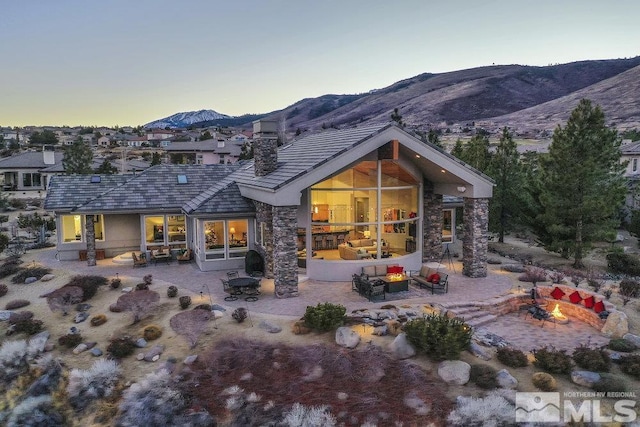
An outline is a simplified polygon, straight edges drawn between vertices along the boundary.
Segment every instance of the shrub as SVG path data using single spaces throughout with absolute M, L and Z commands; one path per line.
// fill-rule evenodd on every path
M 167 290 L 167 295 L 169 298 L 173 298 L 177 296 L 178 292 L 178 288 L 177 287 L 172 285 L 173 286 L 169 286 Z
M 610 272 L 618 274 L 623 274 L 631 276 L 640 276 L 640 259 L 636 256 L 626 253 L 612 252 L 606 255 L 607 265 Z
M 0 284 L 0 298 L 8 293 L 8 288 L 6 284 Z
M 614 351 L 621 352 L 632 352 L 637 349 L 637 346 L 632 342 L 623 338 L 609 340 L 608 348 Z
M 573 283 L 575 287 L 578 287 L 581 281 L 585 278 L 585 273 L 580 270 L 572 268 L 567 268 L 563 270 L 563 273 L 570 278 L 571 282 Z
M 232 314 L 232 318 L 238 322 L 238 323 L 242 323 L 246 318 L 247 316 L 247 311 L 245 308 L 241 307 L 236 309 L 235 309 Z
M 58 341 L 59 345 L 69 348 L 74 348 L 78 345 L 83 342 L 83 337 L 79 334 L 68 334 L 62 336 L 58 338 Z
M 447 425 L 456 426 L 501 426 L 512 425 L 515 411 L 515 407 L 504 397 L 495 392 L 490 392 L 485 398 L 479 398 L 460 396 L 456 399 L 456 409 L 449 414 L 447 418 Z
M 589 286 L 594 289 L 595 292 L 599 292 L 600 288 L 605 284 L 606 280 L 604 277 L 603 273 L 593 268 L 589 268 L 586 275 L 588 287 Z
M 600 380 L 593 385 L 592 390 L 599 392 L 622 392 L 626 391 L 626 387 L 624 381 L 617 377 L 609 374 L 601 374 Z
M 126 311 L 131 311 L 134 317 L 133 322 L 134 324 L 140 321 L 143 316 L 153 309 L 160 299 L 160 295 L 156 292 L 148 290 L 139 290 L 141 291 L 132 292 L 121 295 L 117 301 L 117 306 Z
M 527 267 L 525 271 L 522 275 L 518 277 L 518 280 L 525 282 L 530 282 L 534 284 L 546 281 L 547 275 L 545 270 L 541 268 L 537 267 Z
M 123 308 L 118 305 L 117 303 L 114 303 L 109 305 L 109 311 L 111 312 L 118 313 L 123 311 Z
M 33 319 L 25 319 L 17 322 L 14 325 L 13 331 L 16 333 L 24 333 L 28 335 L 33 335 L 43 330 L 43 323 L 41 320 Z
M 563 272 L 559 271 L 552 271 L 549 275 L 549 279 L 555 284 L 561 284 L 565 278 L 565 274 Z
M 97 292 L 99 287 L 107 284 L 107 280 L 104 276 L 90 275 L 78 275 L 71 278 L 71 280 L 64 286 L 77 286 L 83 290 L 83 301 L 86 301 L 92 298 Z
M 143 277 L 143 283 L 149 286 L 152 284 L 152 274 L 148 274 L 144 276 Z
M 118 359 L 126 357 L 134 353 L 136 348 L 135 341 L 131 337 L 127 336 L 123 336 L 118 338 L 112 339 L 106 350 L 112 358 Z
M 552 392 L 557 390 L 557 383 L 554 377 L 548 373 L 542 372 L 538 372 L 533 374 L 532 378 L 532 382 L 535 387 L 542 391 L 547 392 Z
M 194 348 L 196 345 L 199 337 L 206 329 L 208 325 L 208 321 L 214 317 L 210 311 L 200 310 L 190 310 L 192 311 L 181 312 L 176 314 L 170 318 L 170 327 L 179 335 L 183 337 L 188 341 L 190 348 Z
M 71 308 L 82 301 L 83 291 L 80 287 L 74 286 L 64 286 L 47 294 L 47 303 L 52 311 L 62 311 L 63 315 L 67 315 Z
M 520 264 L 506 264 L 501 267 L 501 269 L 508 272 L 517 273 L 524 273 L 526 270 L 524 266 Z
M 118 289 L 121 285 L 121 279 L 117 278 L 113 278 L 110 283 L 110 287 L 113 289 Z
M 6 421 L 8 426 L 57 426 L 68 425 L 69 420 L 66 420 L 64 415 L 60 413 L 58 408 L 51 395 L 41 395 L 37 396 L 29 396 L 19 403 L 11 412 Z
M 290 410 L 284 413 L 282 423 L 283 427 L 308 426 L 315 426 L 332 427 L 336 425 L 336 418 L 331 414 L 330 407 L 324 405 L 315 407 L 306 407 L 299 403 L 294 403 Z
M 420 350 L 426 353 L 427 356 L 435 360 L 447 360 L 458 359 L 461 351 L 466 350 L 469 346 L 472 334 L 472 330 L 465 322 L 460 319 L 437 315 L 429 315 L 424 318 L 411 320 L 405 324 L 404 330 L 410 343 Z
M 18 272 L 23 269 L 19 264 L 15 263 L 9 263 L 5 262 L 4 264 L 0 265 L 0 278 L 4 278 L 17 273 Z
M 343 324 L 346 308 L 343 306 L 327 302 L 325 303 L 319 303 L 316 307 L 308 306 L 307 305 L 305 314 L 303 318 L 306 326 L 313 330 L 320 332 L 325 332 L 333 330 Z
M 572 356 L 577 365 L 586 370 L 600 372 L 608 372 L 610 368 L 611 362 L 608 354 L 603 349 L 592 349 L 581 345 L 580 347 L 576 348 Z
M 636 298 L 640 297 L 640 282 L 628 278 L 624 278 L 619 285 L 619 293 L 623 300 L 623 304 L 626 305 L 632 298 Z
M 474 383 L 481 388 L 486 389 L 494 389 L 498 387 L 497 374 L 497 370 L 489 365 L 479 364 L 471 365 L 470 374 L 470 380 Z
M 24 310 L 23 311 L 15 312 L 11 313 L 8 320 L 8 323 L 12 325 L 18 322 L 23 320 L 32 319 L 34 315 L 34 313 L 30 311 Z
M 107 318 L 105 314 L 100 314 L 93 316 L 90 321 L 91 326 L 99 326 L 107 322 Z
M 507 366 L 516 368 L 521 367 L 526 367 L 528 364 L 528 360 L 526 355 L 521 350 L 513 348 L 507 347 L 500 347 L 497 351 L 497 357 L 500 362 Z
M 25 340 L 16 340 L 12 341 L 6 340 L 0 345 L 0 380 L 7 384 L 28 369 L 29 364 L 32 362 L 43 352 L 46 341 L 46 337 L 41 336 L 32 338 L 28 342 Z
M 621 358 L 619 363 L 621 371 L 627 374 L 636 378 L 640 378 L 640 355 L 626 355 Z
M 149 289 L 149 285 L 148 284 L 143 282 L 144 283 L 138 283 L 136 286 L 136 291 L 147 290 Z
M 72 369 L 69 375 L 69 382 L 67 388 L 70 404 L 77 410 L 83 409 L 95 399 L 106 397 L 112 394 L 120 374 L 120 369 L 115 361 L 101 359 L 94 362 L 89 370 Z
M 191 297 L 189 296 L 182 296 L 180 297 L 179 298 L 179 304 L 182 309 L 184 309 L 188 308 L 191 304 Z
M 534 365 L 550 373 L 569 373 L 572 367 L 571 358 L 567 355 L 565 351 L 561 350 L 550 349 L 545 346 L 539 349 L 533 351 L 535 358 Z
M 35 277 L 38 279 L 42 278 L 45 275 L 51 273 L 51 269 L 44 267 L 31 267 L 29 268 L 21 269 L 11 278 L 11 282 L 15 284 L 23 284 L 26 278 L 31 277 Z
M 9 302 L 5 305 L 5 309 L 8 310 L 14 310 L 30 305 L 30 301 L 22 299 L 17 299 L 19 300 L 13 300 Z
M 146 341 L 150 341 L 158 339 L 162 334 L 162 328 L 156 325 L 147 325 L 143 330 L 143 337 Z
M 209 304 L 199 304 L 193 308 L 194 310 L 199 309 L 201 310 L 212 311 L 212 306 Z

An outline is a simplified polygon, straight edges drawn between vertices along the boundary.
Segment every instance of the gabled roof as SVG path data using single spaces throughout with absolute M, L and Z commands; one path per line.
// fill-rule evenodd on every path
M 621 147 L 621 151 L 622 155 L 635 155 L 640 154 L 640 141 L 635 141 L 637 142 L 632 142 L 624 145 Z
M 32 151 L 28 152 L 24 152 L 5 158 L 0 159 L 0 169 L 6 169 L 10 168 L 21 169 L 44 169 L 55 165 L 53 165 L 44 163 L 44 157 L 42 151 Z M 61 164 L 62 160 L 64 156 L 62 152 L 54 152 L 55 164 Z
M 188 214 L 193 214 L 197 215 L 204 214 L 213 214 L 231 212 L 255 212 L 255 205 L 250 200 L 242 196 L 238 187 L 234 180 L 234 174 L 231 174 L 218 183 L 188 202 L 183 206 L 183 210 Z
M 50 211 L 69 211 L 88 202 L 108 190 L 124 183 L 133 176 L 129 175 L 56 175 L 50 178 L 47 194 L 44 205 L 44 209 Z M 91 182 L 92 176 L 100 176 L 100 183 Z

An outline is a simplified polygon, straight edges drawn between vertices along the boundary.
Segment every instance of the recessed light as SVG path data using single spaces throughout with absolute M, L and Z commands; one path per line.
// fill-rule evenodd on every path
M 443 169 L 441 169 L 441 173 L 445 173 L 447 172 Z
M 417 154 L 415 156 L 416 158 L 420 158 L 421 156 Z

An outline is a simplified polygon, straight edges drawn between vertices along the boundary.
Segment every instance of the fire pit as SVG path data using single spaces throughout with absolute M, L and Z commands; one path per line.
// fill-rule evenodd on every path
M 556 303 L 555 308 L 551 311 L 551 315 L 553 316 L 557 324 L 565 324 L 569 322 L 569 321 L 568 317 L 564 315 L 561 311 L 558 303 Z

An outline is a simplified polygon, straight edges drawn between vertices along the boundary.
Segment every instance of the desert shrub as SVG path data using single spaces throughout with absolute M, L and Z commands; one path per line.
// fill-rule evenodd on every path
M 92 401 L 101 398 L 106 397 L 111 395 L 119 378 L 120 373 L 120 369 L 115 361 L 101 359 L 94 362 L 89 370 L 72 369 L 69 375 L 69 382 L 67 388 L 70 403 L 77 410 L 86 408 Z
M 167 295 L 169 298 L 173 298 L 177 296 L 178 292 L 178 288 L 175 286 L 172 285 L 168 287 L 167 291 Z
M 83 297 L 83 291 L 80 287 L 74 286 L 64 286 L 47 294 L 47 303 L 52 311 L 59 311 L 63 312 L 63 315 L 67 315 L 73 306 L 81 302 Z
M 158 339 L 162 334 L 162 328 L 156 325 L 147 325 L 143 330 L 143 337 L 146 341 L 150 341 Z
M 537 267 L 527 267 L 522 275 L 518 277 L 518 281 L 529 282 L 534 284 L 546 281 L 547 276 L 546 272 L 543 268 Z
M 68 334 L 62 336 L 58 338 L 58 341 L 59 345 L 69 348 L 74 348 L 78 345 L 83 342 L 83 337 L 79 334 Z
M 606 300 L 609 300 L 613 292 L 612 289 L 605 289 L 603 292 L 604 297 L 605 295 Z
M 599 392 L 622 392 L 627 391 L 624 381 L 621 380 L 621 378 L 608 374 L 601 374 L 600 380 L 595 383 L 592 387 L 593 390 Z
M 148 274 L 144 276 L 143 277 L 143 283 L 144 283 L 148 286 L 150 286 L 152 284 L 152 280 L 153 280 L 152 274 Z
M 6 284 L 0 284 L 0 298 L 8 293 L 8 288 Z
M 512 425 L 515 411 L 515 406 L 502 396 L 495 392 L 491 392 L 485 398 L 479 398 L 460 396 L 456 399 L 456 409 L 449 414 L 447 419 L 448 425 L 457 426 L 493 426 Z
M 603 349 L 594 349 L 584 346 L 580 346 L 574 350 L 572 357 L 576 364 L 582 368 L 590 371 L 603 372 L 608 372 L 610 368 L 611 362 L 608 354 Z
M 474 383 L 481 388 L 486 389 L 494 389 L 498 387 L 497 374 L 497 370 L 489 365 L 479 364 L 471 365 L 470 374 L 470 380 Z
M 620 359 L 619 363 L 621 371 L 627 374 L 636 378 L 640 378 L 640 355 L 625 355 Z
M 206 329 L 208 325 L 208 321 L 213 318 L 213 314 L 209 311 L 203 310 L 190 310 L 192 311 L 181 312 L 176 314 L 170 318 L 170 327 L 179 335 L 183 337 L 188 341 L 190 348 L 194 348 L 197 343 L 199 337 Z
M 111 312 L 118 313 L 123 311 L 123 308 L 117 305 L 119 304 L 115 303 L 114 303 L 109 305 L 109 311 Z
M 34 337 L 28 340 L 5 340 L 0 346 L 0 379 L 2 383 L 7 384 L 28 369 L 29 364 L 36 360 L 43 351 L 46 343 L 46 337 Z
M 246 308 L 241 307 L 236 309 L 235 309 L 232 314 L 232 318 L 238 322 L 238 323 L 242 323 L 246 318 L 247 316 L 247 312 Z
M 637 256 L 630 254 L 619 252 L 612 252 L 606 255 L 607 262 L 607 266 L 610 272 L 618 274 L 623 274 L 631 276 L 640 276 L 640 260 Z
M 549 275 L 549 279 L 555 284 L 561 284 L 565 278 L 565 274 L 563 272 L 559 271 L 551 271 Z
M 69 420 L 60 412 L 51 395 L 46 394 L 37 396 L 29 396 L 15 406 L 6 420 L 6 426 L 10 427 L 25 426 L 57 426 L 68 425 Z
M 533 351 L 535 358 L 534 365 L 550 373 L 570 373 L 572 366 L 571 357 L 567 355 L 565 351 L 561 350 L 556 350 L 552 348 L 547 348 L 546 346 Z
M 593 268 L 588 268 L 586 276 L 588 286 L 594 289 L 595 292 L 599 292 L 600 288 L 605 285 L 606 280 L 604 277 L 603 273 Z
M 583 271 L 573 268 L 568 267 L 564 269 L 563 268 L 563 273 L 568 277 L 569 277 L 571 281 L 574 285 L 576 287 L 578 287 L 581 281 L 585 278 L 585 274 Z
M 100 314 L 93 316 L 90 321 L 91 326 L 99 326 L 107 322 L 107 318 L 105 314 Z
M 14 324 L 13 329 L 14 333 L 24 333 L 28 335 L 33 335 L 43 330 L 43 323 L 41 320 L 33 319 L 25 319 L 19 321 Z
M 113 278 L 110 283 L 110 288 L 114 289 L 118 289 L 121 285 L 121 279 L 117 278 Z
M 147 290 L 149 289 L 149 285 L 147 283 L 141 282 L 143 283 L 138 283 L 136 286 L 136 290 L 138 291 L 143 290 Z
M 117 301 L 117 306 L 126 311 L 131 311 L 133 314 L 133 322 L 134 324 L 140 321 L 143 316 L 153 309 L 160 299 L 160 295 L 156 292 L 148 290 L 141 290 L 139 291 L 127 293 L 120 296 Z
M 526 367 L 528 364 L 528 360 L 526 355 L 521 350 L 509 347 L 500 347 L 497 351 L 497 357 L 500 362 L 507 366 L 516 368 L 519 367 Z
M 51 273 L 51 269 L 44 267 L 32 267 L 28 268 L 21 269 L 11 278 L 11 282 L 15 284 L 20 284 L 24 283 L 26 278 L 31 277 L 35 277 L 39 280 L 41 278 L 45 275 Z
M 127 336 L 123 336 L 118 338 L 112 339 L 106 350 L 112 358 L 119 359 L 126 357 L 134 353 L 136 348 L 135 341 L 131 337 Z
M 329 407 L 324 405 L 315 407 L 306 407 L 296 402 L 291 408 L 283 414 L 282 425 L 287 427 L 308 426 L 315 426 L 332 427 L 336 425 L 336 419 L 331 413 Z
M 637 349 L 637 346 L 632 342 L 623 338 L 609 340 L 608 348 L 614 351 L 621 352 L 632 352 Z
M 424 318 L 416 319 L 410 321 L 405 324 L 404 330 L 410 343 L 423 352 L 429 357 L 435 360 L 449 360 L 458 359 L 461 351 L 466 350 L 469 346 L 472 334 L 472 330 L 465 322 L 460 319 L 437 315 L 429 315 Z
M 524 273 L 526 270 L 524 266 L 520 264 L 507 264 L 500 267 L 504 271 L 515 273 Z
M 71 278 L 70 281 L 64 286 L 77 286 L 83 290 L 83 301 L 86 301 L 92 298 L 97 292 L 99 287 L 107 285 L 107 278 L 102 276 L 92 275 L 78 275 Z
M 547 392 L 551 392 L 557 390 L 557 383 L 554 377 L 548 373 L 542 372 L 538 372 L 533 374 L 532 378 L 532 382 L 535 387 L 542 391 Z
M 188 308 L 191 304 L 191 297 L 189 296 L 182 296 L 180 297 L 179 298 L 179 304 L 182 309 L 184 309 Z
M 187 402 L 180 392 L 176 389 L 170 375 L 167 370 L 162 369 L 157 372 L 150 373 L 140 381 L 133 384 L 124 392 L 119 408 L 120 412 L 115 424 L 125 426 L 147 426 L 192 425 L 196 426 L 215 425 L 212 418 L 208 416 L 206 420 L 201 419 L 199 423 L 194 423 L 189 416 L 184 414 L 187 408 Z
M 21 265 L 20 264 L 11 262 L 9 263 L 5 262 L 4 264 L 0 265 L 0 278 L 4 278 L 17 273 L 18 272 L 24 268 L 19 266 Z M 14 258 L 16 257 L 11 257 Z
M 623 300 L 623 304 L 626 305 L 632 298 L 636 298 L 640 297 L 640 282 L 628 278 L 624 278 L 619 285 L 619 293 Z
M 30 311 L 24 310 L 23 311 L 15 312 L 11 313 L 8 320 L 8 323 L 12 325 L 18 322 L 23 320 L 32 319 L 34 315 L 34 313 Z
M 325 332 L 333 330 L 343 324 L 346 308 L 341 305 L 327 302 L 325 303 L 319 303 L 316 307 L 308 306 L 307 305 L 305 314 L 303 318 L 306 326 L 313 330 L 320 332 Z
M 193 308 L 194 310 L 198 309 L 201 310 L 212 311 L 212 306 L 209 304 L 199 304 Z
M 5 309 L 8 310 L 15 310 L 29 305 L 30 301 L 22 299 L 17 299 L 19 300 L 14 300 L 10 301 L 5 305 Z

